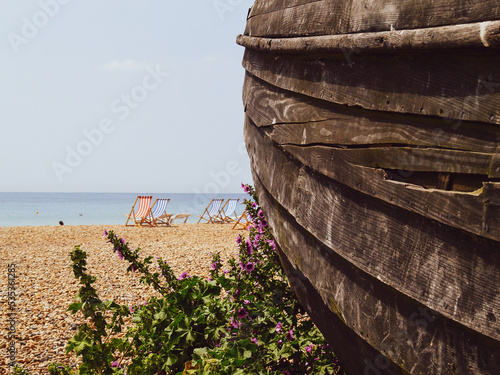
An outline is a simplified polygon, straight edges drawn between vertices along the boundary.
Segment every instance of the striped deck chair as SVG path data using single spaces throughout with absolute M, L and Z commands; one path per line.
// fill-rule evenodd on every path
M 248 229 L 248 228 L 252 223 L 252 218 L 249 213 L 245 210 L 238 219 L 235 223 L 232 229 Z
M 221 209 L 224 199 L 212 199 L 211 201 L 201 216 L 199 215 L 198 215 L 200 218 L 197 223 L 200 223 L 201 219 L 207 221 L 207 223 L 215 223 L 218 217 L 218 215 Z
M 152 196 L 138 196 L 135 201 L 132 207 L 130 214 L 126 215 L 127 217 L 126 226 L 137 225 L 141 225 L 145 224 L 152 225 L 152 221 L 150 212 L 150 208 Z M 135 211 L 135 206 L 139 200 L 137 211 Z M 127 224 L 130 220 L 133 224 Z
M 170 220 L 173 214 L 167 214 L 166 209 L 170 199 L 156 199 L 151 208 L 152 225 L 156 226 L 157 225 L 163 225 L 170 226 Z
M 236 206 L 239 201 L 239 199 L 228 199 L 219 212 L 217 219 L 219 221 L 223 223 L 226 223 L 235 222 L 238 220 L 238 216 L 236 214 Z M 230 216 L 234 215 L 234 218 Z

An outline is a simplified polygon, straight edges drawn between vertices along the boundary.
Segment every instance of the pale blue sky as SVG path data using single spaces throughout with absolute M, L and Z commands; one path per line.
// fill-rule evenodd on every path
M 183 1 L 148 0 L 3 0 L 0 4 L 0 113 L 1 125 L 0 148 L 0 191 L 109 192 L 240 192 L 240 182 L 251 182 L 249 163 L 243 144 L 243 110 L 241 95 L 244 71 L 241 65 L 243 48 L 235 44 L 236 35 L 244 31 L 247 12 L 253 0 L 205 0 Z

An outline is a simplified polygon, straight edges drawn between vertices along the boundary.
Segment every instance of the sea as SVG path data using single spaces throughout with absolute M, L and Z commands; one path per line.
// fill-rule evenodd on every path
M 131 193 L 57 193 L 1 192 L 0 197 L 0 226 L 38 226 L 59 225 L 60 220 L 66 225 L 113 225 L 126 224 L 126 214 L 130 213 L 133 204 L 139 194 Z M 167 208 L 167 214 L 187 213 L 191 214 L 187 222 L 195 224 L 213 198 L 240 198 L 241 203 L 250 196 L 243 194 L 221 194 L 157 193 L 143 193 L 139 195 L 153 195 L 153 203 L 156 198 L 171 198 Z M 239 204 L 236 211 L 239 216 L 244 210 L 244 204 Z

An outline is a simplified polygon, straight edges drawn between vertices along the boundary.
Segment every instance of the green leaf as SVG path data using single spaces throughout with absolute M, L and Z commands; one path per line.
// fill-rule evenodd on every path
M 169 354 L 165 363 L 168 367 L 170 367 L 174 365 L 177 362 L 178 358 L 178 357 L 172 354 Z
M 76 336 L 69 340 L 69 347 L 71 344 L 71 347 L 75 352 L 79 356 L 87 347 L 91 347 L 92 345 L 91 340 L 85 337 L 83 340 L 78 340 Z
M 67 311 L 71 311 L 74 314 L 80 310 L 82 308 L 83 304 L 84 303 L 80 303 L 76 302 L 71 304 L 70 305 L 67 310 Z

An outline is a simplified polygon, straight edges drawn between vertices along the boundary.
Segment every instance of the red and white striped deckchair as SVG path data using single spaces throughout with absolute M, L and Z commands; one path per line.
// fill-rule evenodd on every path
M 132 207 L 130 214 L 126 215 L 127 217 L 126 226 L 130 225 L 153 225 L 153 220 L 150 209 L 151 205 L 152 196 L 138 196 L 135 201 Z M 135 211 L 135 206 L 139 200 L 137 211 Z M 130 220 L 133 224 L 127 224 Z

